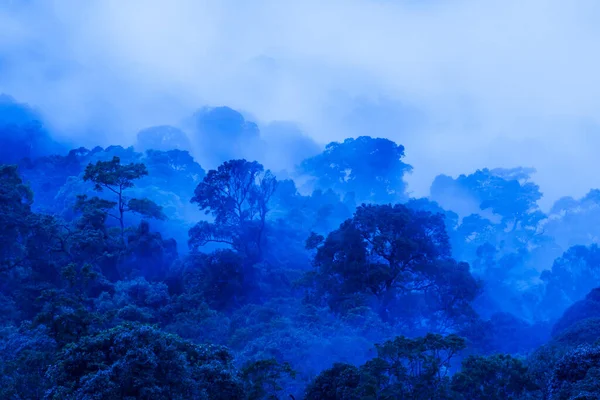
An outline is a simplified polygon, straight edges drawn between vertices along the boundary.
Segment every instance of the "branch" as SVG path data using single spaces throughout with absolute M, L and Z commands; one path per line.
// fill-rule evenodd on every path
M 204 244 L 211 242 L 214 243 L 219 243 L 228 244 L 233 246 L 234 244 L 234 242 L 225 240 L 223 239 L 205 239 L 204 242 L 205 242 Z
M 105 187 L 114 193 L 118 195 L 121 193 L 118 192 L 110 186 L 107 184 L 103 184 L 101 185 Z
M 107 212 L 107 216 L 109 216 L 115 218 L 116 220 L 120 220 L 120 219 L 119 217 Z

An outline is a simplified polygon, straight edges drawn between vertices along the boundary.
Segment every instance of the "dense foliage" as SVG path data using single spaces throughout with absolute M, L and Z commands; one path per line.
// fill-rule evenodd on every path
M 403 161 L 405 148 L 387 139 L 363 137 L 331 143 L 319 154 L 309 154 L 311 145 L 296 132 L 283 141 L 293 148 L 295 139 L 308 156 L 293 170 L 275 173 L 252 157 L 270 154 L 259 127 L 228 107 L 201 109 L 182 126 L 155 126 L 139 131 L 135 147 L 79 148 L 68 151 L 51 139 L 37 113 L 5 96 L 0 98 L 0 329 L 0 398 L 13 399 L 380 399 L 600 399 L 600 252 L 597 246 L 600 192 L 594 189 L 582 199 L 562 198 L 545 214 L 537 204 L 542 196 L 529 168 L 483 169 L 455 178 L 441 175 L 433 181 L 430 198 L 410 198 L 404 178 L 413 168 Z

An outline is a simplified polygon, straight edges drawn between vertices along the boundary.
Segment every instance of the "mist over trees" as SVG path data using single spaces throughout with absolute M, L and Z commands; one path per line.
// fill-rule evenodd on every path
M 591 399 L 600 397 L 600 212 L 600 190 L 592 188 L 582 199 L 562 197 L 545 213 L 538 204 L 543 195 L 531 167 L 483 168 L 454 177 L 443 175 L 434 178 L 427 198 L 413 198 L 404 179 L 414 168 L 404 160 L 410 148 L 375 135 L 350 138 L 320 147 L 294 126 L 283 123 L 268 125 L 266 134 L 247 117 L 229 107 L 201 108 L 178 126 L 162 125 L 139 130 L 134 147 L 72 148 L 53 139 L 37 111 L 6 96 L 0 96 L 0 338 L 0 398 L 13 399 L 405 399 Z

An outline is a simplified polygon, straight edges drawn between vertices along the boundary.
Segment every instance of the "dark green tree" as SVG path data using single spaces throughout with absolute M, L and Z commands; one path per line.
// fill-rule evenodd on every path
M 399 337 L 376 346 L 378 356 L 361 367 L 363 373 L 362 398 L 376 399 L 381 398 L 404 398 L 418 400 L 441 398 L 449 398 L 449 374 L 452 360 L 460 350 L 465 349 L 466 344 L 464 339 L 455 335 L 444 336 L 431 334 L 411 339 L 404 337 Z
M 359 369 L 353 365 L 341 363 L 335 363 L 332 367 L 321 372 L 309 385 L 306 390 L 305 400 L 319 400 L 323 399 L 340 400 L 360 400 L 358 389 L 361 378 Z
M 303 161 L 300 168 L 302 172 L 315 177 L 317 187 L 323 189 L 332 189 L 342 193 L 354 193 L 358 202 L 392 202 L 401 201 L 406 199 L 404 176 L 412 170 L 411 166 L 403 162 L 404 152 L 404 147 L 384 138 L 374 138 L 366 136 L 362 136 L 355 139 L 350 138 L 341 143 L 337 142 L 329 143 L 323 153 Z
M 170 266 L 177 258 L 177 244 L 174 239 L 163 239 L 162 235 L 158 232 L 151 232 L 150 227 L 147 221 L 142 221 L 137 228 L 129 233 L 127 240 L 126 258 L 123 262 L 127 264 L 126 269 L 132 271 L 136 274 L 142 275 L 151 281 L 160 281 L 166 278 Z
M 586 295 L 584 299 L 576 302 L 568 308 L 565 311 L 561 317 L 556 322 L 553 328 L 553 336 L 556 336 L 566 330 L 580 321 L 593 318 L 600 318 L 600 288 L 595 288 Z
M 183 131 L 175 127 L 166 125 L 156 126 L 143 129 L 138 132 L 135 147 L 138 151 L 145 151 L 149 150 L 166 151 L 177 149 L 178 150 L 190 150 L 191 146 L 190 140 Z
M 269 209 L 269 202 L 277 186 L 277 180 L 268 169 L 266 172 L 261 164 L 244 160 L 232 160 L 224 163 L 215 170 L 210 170 L 206 176 L 195 190 L 195 195 L 190 202 L 198 204 L 200 210 L 214 217 L 214 222 L 210 223 L 205 221 L 200 222 L 190 230 L 189 244 L 192 249 L 196 249 L 210 242 L 225 243 L 246 255 L 261 258 L 265 237 L 266 220 Z
M 29 322 L 25 322 L 18 328 L 11 326 L 0 326 L 0 399 L 42 399 L 47 386 L 46 370 L 53 364 L 57 343 L 51 338 L 45 326 L 33 327 Z
M 559 318 L 564 311 L 574 303 L 582 299 L 595 288 L 600 286 L 600 248 L 595 244 L 588 246 L 582 246 L 578 245 L 570 248 L 560 257 L 555 260 L 550 270 L 543 271 L 540 277 L 546 284 L 544 297 L 541 304 L 548 314 L 546 318 L 551 319 Z
M 462 362 L 462 370 L 452 377 L 452 389 L 456 392 L 461 394 L 465 400 L 492 400 L 519 399 L 524 393 L 537 389 L 528 370 L 521 360 L 514 358 L 509 355 L 500 354 L 487 357 L 470 356 Z
M 46 394 L 46 399 L 72 399 L 105 398 L 168 400 L 175 399 L 200 399 L 229 400 L 244 399 L 243 386 L 232 367 L 232 357 L 226 349 L 218 346 L 203 345 L 199 346 L 183 340 L 175 335 L 167 334 L 153 327 L 125 324 L 81 340 L 65 348 L 56 362 L 50 369 L 51 388 Z
M 572 353 L 577 357 L 578 353 L 577 348 L 593 348 L 600 335 L 600 319 L 594 318 L 590 318 L 577 322 L 563 331 L 557 334 L 547 343 L 540 347 L 531 354 L 527 360 L 527 364 L 529 371 L 540 391 L 544 399 L 552 398 L 552 393 L 556 391 L 556 386 L 562 378 L 558 379 L 554 374 L 554 369 L 565 356 Z
M 414 400 L 453 399 L 449 386 L 449 374 L 452 360 L 465 346 L 465 340 L 455 335 L 445 336 L 429 334 L 427 336 L 411 339 L 404 337 L 398 337 L 376 346 L 377 356 L 360 367 L 344 364 L 336 364 L 331 368 L 324 371 L 307 387 L 305 400 L 327 399 L 346 400 L 409 399 Z
M 119 157 L 115 156 L 111 161 L 99 161 L 94 164 L 89 164 L 86 168 L 84 176 L 84 180 L 93 182 L 95 190 L 100 192 L 106 189 L 116 195 L 117 201 L 112 205 L 117 207 L 117 214 L 109 213 L 106 214 L 116 219 L 119 223 L 122 237 L 124 236 L 124 213 L 130 211 L 135 212 L 147 217 L 159 219 L 164 219 L 166 218 L 162 212 L 162 208 L 148 199 L 127 199 L 124 195 L 124 190 L 134 187 L 134 181 L 148 174 L 147 170 L 144 164 L 140 163 L 133 163 L 126 165 L 122 165 Z
M 550 391 L 552 400 L 586 400 L 597 399 L 600 392 L 600 346 L 596 345 L 583 345 L 569 352 L 558 361 L 555 366 L 552 373 L 552 378 L 550 382 Z
M 177 150 L 162 151 L 154 150 L 147 150 L 144 161 L 149 173 L 149 179 L 146 179 L 146 183 L 150 183 L 164 190 L 169 190 L 183 197 L 188 201 L 192 195 L 190 188 L 197 186 L 206 175 L 205 171 L 194 159 L 187 151 Z
M 490 170 L 486 168 L 469 175 L 461 175 L 456 179 L 443 175 L 437 176 L 431 187 L 432 199 L 441 201 L 443 205 L 445 199 L 458 197 L 469 198 L 478 202 L 481 210 L 489 209 L 495 214 L 501 216 L 504 224 L 510 224 L 513 231 L 520 227 L 524 229 L 535 228 L 538 222 L 545 217 L 539 210 L 537 201 L 543 197 L 538 185 L 529 181 L 531 174 L 536 170 L 524 168 L 504 169 L 499 168 Z
M 182 274 L 182 278 L 189 293 L 202 293 L 205 300 L 211 308 L 220 311 L 226 311 L 246 303 L 250 297 L 253 290 L 257 289 L 257 275 L 253 265 L 248 265 L 240 254 L 228 249 L 215 251 L 209 254 L 200 253 L 190 255 L 184 262 L 185 269 Z
M 349 306 L 344 303 L 353 304 L 358 296 L 374 296 L 378 299 L 379 312 L 384 319 L 393 318 L 400 297 L 406 301 L 401 309 L 406 309 L 409 300 L 416 295 L 426 295 L 434 309 L 427 310 L 427 315 L 440 310 L 453 311 L 457 305 L 463 308 L 478 294 L 478 284 L 470 274 L 467 264 L 457 263 L 450 256 L 450 248 L 442 215 L 413 210 L 403 205 L 363 205 L 358 208 L 353 218 L 346 221 L 326 238 L 313 234 L 307 242 L 307 247 L 317 249 L 314 259 L 315 270 L 309 274 L 317 289 L 316 298 L 326 298 L 333 310 L 342 311 Z M 453 290 L 448 286 L 458 284 L 459 290 Z M 452 319 L 458 315 L 447 314 Z
M 27 237 L 31 227 L 29 223 L 32 215 L 31 208 L 33 201 L 33 194 L 29 187 L 24 184 L 18 173 L 17 165 L 0 165 L 0 225 L 3 229 L 0 229 L 0 271 L 10 269 L 15 266 L 20 264 L 26 254 L 25 246 Z
M 295 372 L 291 367 L 289 363 L 280 363 L 273 359 L 265 359 L 246 363 L 242 369 L 241 375 L 245 385 L 246 400 L 278 400 L 283 389 L 281 385 L 282 380 L 287 377 L 295 378 Z

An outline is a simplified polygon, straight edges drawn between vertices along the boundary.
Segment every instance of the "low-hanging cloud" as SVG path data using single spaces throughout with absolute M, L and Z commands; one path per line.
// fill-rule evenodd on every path
M 563 195 L 581 196 L 591 187 L 600 187 L 595 150 L 599 144 L 600 58 L 594 48 L 600 37 L 600 4 L 596 1 L 522 0 L 421 0 L 290 0 L 220 1 L 198 0 L 0 0 L 0 91 L 38 107 L 55 131 L 82 143 L 91 139 L 132 144 L 139 129 L 152 125 L 173 124 L 203 105 L 225 105 L 252 114 L 263 126 L 273 121 L 293 121 L 320 143 L 363 134 L 388 137 L 406 146 L 407 161 L 416 168 L 408 183 L 416 195 L 426 195 L 433 177 L 440 173 L 456 175 L 484 167 L 532 166 L 539 170 L 534 178 L 546 193 L 545 204 Z

